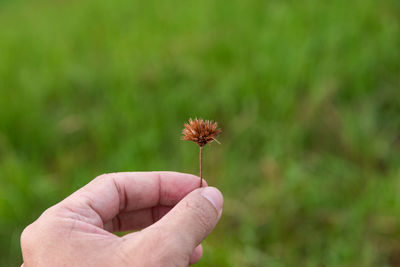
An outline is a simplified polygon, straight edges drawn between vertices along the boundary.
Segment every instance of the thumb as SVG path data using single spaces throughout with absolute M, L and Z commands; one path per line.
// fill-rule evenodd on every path
M 223 197 L 220 191 L 214 187 L 206 187 L 194 190 L 179 202 L 172 210 L 156 223 L 149 227 L 150 233 L 154 230 L 159 233 L 163 233 L 166 243 L 171 253 L 186 254 L 189 258 L 194 249 L 206 238 L 216 225 L 221 215 L 223 203 Z

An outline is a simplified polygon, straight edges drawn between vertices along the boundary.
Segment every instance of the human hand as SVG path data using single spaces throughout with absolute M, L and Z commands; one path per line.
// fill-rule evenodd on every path
M 202 253 L 201 243 L 213 229 L 221 216 L 223 201 L 222 194 L 214 187 L 198 188 L 199 178 L 193 175 L 173 172 L 128 172 L 101 175 L 59 203 L 48 209 L 34 222 L 25 229 L 21 236 L 21 245 L 24 262 L 24 267 L 37 266 L 187 266 L 200 260 Z M 121 237 L 112 232 L 137 230 L 144 229 Z

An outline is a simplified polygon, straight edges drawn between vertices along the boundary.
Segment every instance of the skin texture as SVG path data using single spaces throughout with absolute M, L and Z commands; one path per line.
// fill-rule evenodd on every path
M 200 260 L 202 253 L 201 243 L 213 229 L 221 216 L 223 201 L 222 195 L 216 188 L 210 187 L 198 188 L 199 177 L 188 174 L 172 172 L 131 172 L 127 173 L 114 173 L 101 175 L 59 203 L 49 208 L 34 222 L 25 229 L 21 236 L 21 245 L 24 262 L 23 267 L 40 266 L 187 266 Z M 119 238 L 112 232 L 139 230 Z

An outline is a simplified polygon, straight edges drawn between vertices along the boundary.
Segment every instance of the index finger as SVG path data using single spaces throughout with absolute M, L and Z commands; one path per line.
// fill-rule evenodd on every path
M 99 215 L 103 222 L 107 222 L 121 212 L 127 212 L 139 209 L 149 208 L 159 205 L 172 206 L 179 202 L 182 198 L 195 189 L 199 187 L 199 177 L 189 174 L 173 172 L 160 171 L 162 172 L 126 172 L 105 174 L 98 177 L 66 199 L 64 204 L 75 207 L 81 212 L 87 209 L 92 210 Z

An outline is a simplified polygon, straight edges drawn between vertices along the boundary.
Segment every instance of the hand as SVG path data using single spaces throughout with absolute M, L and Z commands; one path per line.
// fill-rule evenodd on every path
M 24 263 L 24 267 L 37 266 L 187 266 L 200 260 L 202 253 L 201 243 L 213 229 L 221 216 L 223 201 L 222 194 L 214 187 L 199 188 L 199 178 L 193 175 L 171 172 L 132 172 L 130 173 L 116 173 L 101 175 L 59 203 L 45 211 L 38 219 L 24 230 L 21 237 L 21 244 Z M 126 234 L 121 238 L 112 232 L 137 230 L 143 230 Z

